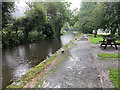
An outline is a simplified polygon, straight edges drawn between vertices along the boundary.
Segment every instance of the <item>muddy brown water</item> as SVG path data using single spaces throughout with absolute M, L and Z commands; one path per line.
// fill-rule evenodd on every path
M 46 58 L 46 56 L 50 56 L 63 46 L 69 42 L 71 40 L 72 40 L 75 35 L 71 34 L 65 34 L 67 35 L 63 35 L 59 38 L 48 40 L 42 40 L 38 42 L 29 44 L 21 45 L 20 45 L 16 47 L 4 49 L 2 51 L 2 86 L 4 89 L 7 85 L 11 84 L 10 83 L 12 79 L 13 81 L 17 79 L 21 78 L 21 76 L 28 72 L 30 69 L 38 64 Z

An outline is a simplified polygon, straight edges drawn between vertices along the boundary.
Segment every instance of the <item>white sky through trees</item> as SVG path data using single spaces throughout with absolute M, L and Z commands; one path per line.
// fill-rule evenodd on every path
M 28 7 L 24 1 L 26 0 L 20 0 L 20 2 L 15 1 L 17 2 L 15 2 L 16 8 L 17 10 L 13 13 L 12 14 L 13 17 L 21 17 L 25 15 L 24 13 L 25 11 Z M 81 0 L 64 0 L 70 2 L 71 4 L 70 9 L 73 10 L 77 8 L 78 8 L 79 11 Z
M 71 5 L 70 9 L 72 10 L 76 8 L 80 9 L 78 8 L 80 8 L 81 0 L 64 0 L 70 2 L 71 4 Z

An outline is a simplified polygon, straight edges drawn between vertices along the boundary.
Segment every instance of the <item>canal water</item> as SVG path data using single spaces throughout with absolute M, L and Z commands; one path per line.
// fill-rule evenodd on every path
M 19 46 L 7 49 L 3 49 L 2 52 L 2 86 L 3 88 L 7 86 L 11 80 L 15 80 L 21 78 L 21 76 L 28 72 L 31 68 L 35 66 L 45 59 L 46 59 L 46 56 L 50 56 L 63 46 L 69 42 L 71 40 L 72 40 L 75 35 L 71 34 L 65 34 L 67 35 L 63 35 L 59 38 L 47 40 L 40 40 L 39 42 L 28 44 L 23 45 L 19 45 Z

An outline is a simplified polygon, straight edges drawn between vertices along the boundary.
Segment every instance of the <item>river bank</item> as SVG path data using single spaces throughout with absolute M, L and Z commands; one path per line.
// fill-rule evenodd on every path
M 35 43 L 25 44 L 10 48 L 2 49 L 2 86 L 5 87 L 7 86 L 14 81 L 21 78 L 22 75 L 26 74 L 29 70 L 37 65 L 41 62 L 47 58 L 45 57 L 50 57 L 52 55 L 63 46 L 66 44 L 76 36 L 70 33 L 66 33 L 68 34 L 63 35 L 59 38 L 46 40 L 40 40 L 40 41 Z
M 63 47 L 58 51 L 55 53 L 53 53 L 55 54 L 50 57 L 47 57 L 46 60 L 43 60 L 47 62 L 42 62 L 38 65 L 36 66 L 32 69 L 26 74 L 20 79 L 22 80 L 17 80 L 16 82 L 6 88 L 18 88 L 25 87 L 23 86 L 27 83 L 35 76 L 40 72 L 42 71 L 40 70 L 42 70 L 46 67 L 56 58 L 62 53 L 62 48 L 63 50 L 67 48 L 68 45 L 69 47 L 69 45 L 74 39 L 71 41 Z M 33 74 L 33 72 L 34 72 L 34 73 Z M 15 85 L 15 83 L 16 83 L 16 84 Z M 21 83 L 22 83 L 22 84 L 21 85 Z

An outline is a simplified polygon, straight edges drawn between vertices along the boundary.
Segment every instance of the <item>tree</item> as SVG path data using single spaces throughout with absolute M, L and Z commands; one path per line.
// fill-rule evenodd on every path
M 48 19 L 48 23 L 50 23 L 54 29 L 55 31 L 55 35 L 56 37 L 60 36 L 60 31 L 63 26 L 65 22 L 69 21 L 70 17 L 69 19 L 70 14 L 69 11 L 70 13 L 69 8 L 69 3 L 65 2 L 46 2 L 45 4 L 45 8 L 47 12 Z
M 79 30 L 81 30 L 85 33 L 92 33 L 93 29 L 94 30 L 98 31 L 96 30 L 100 29 L 105 31 L 106 29 L 110 31 L 111 31 L 112 34 L 115 34 L 118 28 L 118 33 L 120 33 L 120 28 L 119 30 L 120 26 L 119 28 L 120 24 L 119 26 L 120 22 L 119 18 L 120 12 L 119 10 L 120 6 L 120 2 L 100 2 L 102 3 L 92 2 L 93 3 L 89 2 L 82 2 L 82 5 L 79 12 L 78 11 L 79 19 L 79 28 L 80 26 Z
M 35 6 L 26 12 L 26 17 L 24 18 L 22 23 L 25 27 L 24 34 L 26 40 L 28 37 L 29 32 L 35 29 L 34 28 L 38 29 L 36 30 L 38 31 L 42 31 L 44 26 L 47 21 L 47 16 L 46 12 L 45 12 L 43 7 L 40 5 L 35 5 Z
M 7 26 L 7 25 L 10 21 L 12 19 L 11 14 L 12 11 L 14 11 L 14 2 L 2 2 L 2 26 L 3 28 Z

